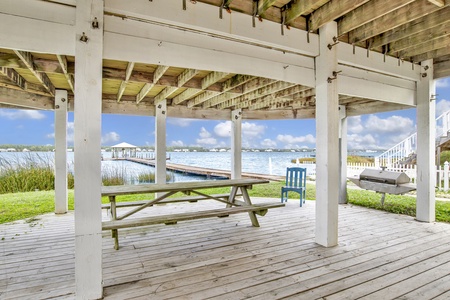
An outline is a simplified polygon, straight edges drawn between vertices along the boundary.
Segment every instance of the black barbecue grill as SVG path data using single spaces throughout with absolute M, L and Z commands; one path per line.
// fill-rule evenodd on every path
M 381 204 L 384 205 L 385 194 L 395 194 L 395 195 L 407 193 L 411 191 L 416 190 L 416 186 L 410 182 L 410 178 L 404 172 L 400 172 L 386 171 L 384 168 L 380 170 L 378 169 L 366 169 L 358 176 L 353 177 L 349 178 L 351 181 L 361 188 L 368 190 L 372 190 L 382 194 L 381 200 Z

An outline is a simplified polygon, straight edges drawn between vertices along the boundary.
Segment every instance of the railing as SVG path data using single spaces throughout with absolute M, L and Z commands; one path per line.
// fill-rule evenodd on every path
M 407 158 L 416 153 L 417 145 L 417 133 L 414 133 L 402 141 L 375 158 L 376 167 L 383 166 L 389 166 L 394 165 L 401 161 L 403 161 Z M 447 137 L 450 128 L 450 110 L 445 112 L 436 118 L 436 139 L 438 144 L 441 137 Z

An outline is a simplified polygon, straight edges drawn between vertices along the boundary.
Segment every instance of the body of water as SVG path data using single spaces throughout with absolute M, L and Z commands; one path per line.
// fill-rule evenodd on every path
M 253 173 L 278 175 L 285 176 L 286 168 L 295 166 L 306 167 L 309 175 L 315 173 L 315 166 L 310 164 L 298 164 L 294 162 L 297 158 L 313 156 L 315 152 L 242 152 L 242 171 Z M 167 152 L 171 163 L 225 170 L 231 170 L 231 152 Z M 120 161 L 106 160 L 112 156 L 112 152 L 101 152 L 104 159 L 102 162 L 102 172 L 110 172 L 114 170 L 120 170 L 130 178 L 137 178 L 139 174 L 153 172 L 155 168 L 127 161 Z M 0 160 L 10 161 L 32 160 L 34 156 L 38 161 L 53 161 L 54 153 L 50 152 L 30 152 L 26 153 L 18 152 L 0 152 Z M 172 173 L 173 181 L 182 181 L 205 180 L 204 176 L 190 176 L 177 173 Z M 67 152 L 68 160 L 69 170 L 73 172 L 74 152 Z M 364 151 L 356 155 L 367 156 L 371 153 L 373 157 L 379 153 L 367 152 Z M 151 153 L 138 153 L 138 156 L 148 157 Z

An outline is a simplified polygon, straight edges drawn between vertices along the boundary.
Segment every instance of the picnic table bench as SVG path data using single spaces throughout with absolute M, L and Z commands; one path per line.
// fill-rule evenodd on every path
M 112 236 L 115 240 L 114 248 L 119 250 L 118 233 L 118 229 L 151 225 L 163 223 L 167 225 L 175 224 L 179 221 L 183 221 L 203 218 L 216 217 L 224 217 L 234 214 L 248 212 L 253 227 L 259 227 L 259 223 L 256 215 L 264 216 L 270 208 L 284 207 L 284 204 L 278 202 L 259 204 L 252 204 L 247 191 L 255 184 L 261 184 L 268 183 L 268 180 L 252 179 L 232 179 L 228 180 L 200 181 L 160 184 L 127 185 L 117 186 L 106 186 L 102 188 L 102 196 L 108 196 L 110 204 L 103 204 L 101 208 L 110 209 L 110 221 L 102 221 L 102 230 L 111 230 Z M 196 202 L 203 200 L 215 200 L 226 205 L 225 207 L 216 209 L 165 215 L 142 217 L 126 219 L 128 217 L 144 209 L 157 204 L 161 204 L 183 202 Z M 116 202 L 116 196 L 138 194 L 144 194 L 146 193 L 157 193 L 161 195 L 152 200 L 148 200 L 128 202 Z M 200 190 L 219 187 L 230 187 L 230 192 L 223 194 L 208 194 Z M 132 209 L 119 216 L 116 209 L 120 207 L 124 208 L 128 207 Z M 168 198 L 179 192 L 181 192 L 190 196 L 178 198 Z M 242 195 L 242 200 L 235 199 Z

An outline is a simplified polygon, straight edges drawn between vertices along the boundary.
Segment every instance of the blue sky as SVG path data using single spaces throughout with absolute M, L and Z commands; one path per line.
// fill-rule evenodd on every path
M 386 149 L 396 144 L 414 132 L 416 128 L 416 109 L 410 109 L 385 113 L 358 116 L 349 118 L 348 123 L 348 149 Z M 248 121 L 243 120 L 243 147 L 256 148 L 277 148 L 284 149 L 315 148 L 315 122 L 312 118 L 307 120 Z M 44 111 L 0 109 L 0 122 L 2 130 L 0 144 L 10 144 L 41 145 L 54 144 L 54 112 Z M 230 147 L 230 121 L 213 121 L 169 118 L 167 126 L 167 146 L 202 146 L 207 148 L 222 147 Z M 126 142 L 139 146 L 154 146 L 154 117 L 115 115 L 104 114 L 102 120 L 102 146 L 109 146 L 122 142 Z M 436 116 L 450 109 L 450 78 L 437 80 L 437 91 Z M 73 113 L 69 113 L 68 135 L 69 145 L 73 145 Z

